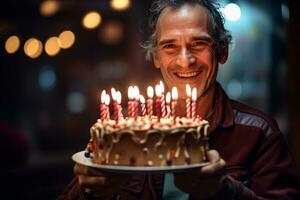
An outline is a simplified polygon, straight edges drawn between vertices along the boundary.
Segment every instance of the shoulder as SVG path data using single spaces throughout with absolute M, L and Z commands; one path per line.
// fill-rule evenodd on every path
M 265 134 L 267 136 L 268 136 L 272 133 L 276 132 L 280 132 L 279 128 L 275 120 L 267 114 L 259 110 L 247 105 L 237 101 L 231 100 L 234 116 L 234 123 L 235 125 L 244 126 L 255 127 L 262 130 Z

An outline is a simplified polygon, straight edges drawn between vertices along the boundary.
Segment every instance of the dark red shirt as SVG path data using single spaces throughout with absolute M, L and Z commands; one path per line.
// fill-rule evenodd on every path
M 227 164 L 226 169 L 228 176 L 226 187 L 218 193 L 214 199 L 262 199 L 300 199 L 300 194 L 295 169 L 294 163 L 289 152 L 285 137 L 280 131 L 275 121 L 263 113 L 257 110 L 238 102 L 230 100 L 220 86 L 217 83 L 216 94 L 215 112 L 210 122 L 212 129 L 210 135 L 210 148 L 218 151 Z M 116 194 L 115 199 L 124 199 L 128 200 L 145 199 L 162 199 L 163 187 L 163 175 L 157 174 L 155 175 L 132 175 L 128 182 L 121 187 L 119 194 Z M 97 199 L 84 194 L 78 183 L 76 176 L 63 193 L 58 199 L 82 200 L 89 199 Z

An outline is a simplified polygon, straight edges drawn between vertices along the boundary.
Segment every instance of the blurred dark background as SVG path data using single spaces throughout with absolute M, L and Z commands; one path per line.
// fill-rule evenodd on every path
M 147 38 L 146 19 L 151 1 L 125 0 L 31 0 L 23 1 L 12 0 L 2 2 L 0 9 L 0 161 L 0 187 L 1 199 L 55 199 L 62 191 L 73 176 L 73 164 L 71 155 L 84 149 L 89 139 L 89 129 L 99 116 L 99 98 L 101 90 L 113 87 L 122 91 L 124 104 L 126 100 L 128 85 L 137 84 L 145 95 L 146 86 L 155 84 L 161 79 L 159 71 L 155 70 L 151 63 L 144 60 L 145 54 L 139 43 Z M 230 49 L 230 56 L 228 62 L 220 68 L 218 79 L 231 97 L 263 110 L 273 116 L 286 136 L 300 172 L 300 123 L 300 109 L 299 105 L 300 97 L 298 71 L 300 50 L 299 45 L 300 23 L 295 20 L 300 18 L 298 1 L 237 0 L 231 1 L 224 1 L 220 3 L 225 6 L 223 11 L 226 17 L 226 26 L 232 33 L 234 39 Z

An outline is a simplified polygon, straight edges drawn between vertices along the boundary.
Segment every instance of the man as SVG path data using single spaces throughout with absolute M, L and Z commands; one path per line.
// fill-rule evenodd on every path
M 228 55 L 228 46 L 232 37 L 224 27 L 223 20 L 214 2 L 207 0 L 157 0 L 152 5 L 150 21 L 150 29 L 152 34 L 149 41 L 145 46 L 148 51 L 147 55 L 153 59 L 155 67 L 160 69 L 168 88 L 175 86 L 179 89 L 178 115 L 185 115 L 185 87 L 187 83 L 196 88 L 198 92 L 197 107 L 197 113 L 210 121 L 210 145 L 211 149 L 208 153 L 209 165 L 192 171 L 177 173 L 173 176 L 167 175 L 130 175 L 126 178 L 120 175 L 103 173 L 91 168 L 76 164 L 74 168 L 77 177 L 61 197 L 61 199 L 103 199 L 107 198 L 124 199 L 255 199 L 300 199 L 299 192 L 292 161 L 283 136 L 274 121 L 264 114 L 254 109 L 242 104 L 228 99 L 221 87 L 216 81 L 217 72 L 219 63 L 225 63 Z

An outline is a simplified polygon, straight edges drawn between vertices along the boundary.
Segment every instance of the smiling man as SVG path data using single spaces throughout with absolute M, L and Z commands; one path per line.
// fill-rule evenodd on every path
M 284 136 L 280 131 L 275 121 L 262 112 L 240 103 L 229 99 L 221 87 L 216 81 L 219 63 L 225 63 L 228 55 L 228 46 L 232 38 L 224 27 L 223 20 L 217 5 L 214 1 L 204 0 L 156 0 L 152 5 L 149 24 L 151 36 L 144 46 L 147 50 L 147 57 L 153 60 L 155 67 L 160 69 L 168 88 L 175 86 L 179 89 L 178 115 L 184 116 L 185 112 L 185 88 L 187 83 L 198 89 L 197 114 L 210 121 L 209 140 L 211 149 L 208 153 L 209 165 L 195 170 L 169 175 L 156 174 L 152 175 L 129 175 L 125 177 L 105 173 L 77 164 L 75 165 L 74 170 L 77 176 L 59 199 L 103 199 L 107 198 L 118 199 L 225 199 L 300 199 L 298 185 L 295 174 L 295 170 Z

